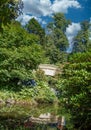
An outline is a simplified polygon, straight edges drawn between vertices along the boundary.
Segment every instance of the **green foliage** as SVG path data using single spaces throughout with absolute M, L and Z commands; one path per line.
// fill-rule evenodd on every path
M 50 87 L 46 84 L 47 83 L 43 81 L 39 82 L 41 81 L 37 82 L 37 86 L 36 87 L 28 88 L 23 88 L 19 93 L 20 96 L 18 97 L 21 97 L 23 99 L 31 99 L 32 98 L 39 103 L 53 103 L 54 102 L 56 98 L 55 93 L 51 91 Z
M 3 100 L 4 103 L 6 100 L 11 98 L 12 99 L 17 100 L 18 96 L 15 92 L 2 89 L 1 91 L 0 89 L 0 100 Z
M 27 29 L 29 33 L 36 34 L 39 38 L 39 43 L 42 45 L 44 45 L 45 41 L 45 31 L 41 26 L 36 19 L 32 18 L 28 23 L 26 26 L 26 30 Z
M 49 23 L 47 27 L 48 27 L 49 35 L 53 44 L 58 48 L 60 49 L 58 50 L 65 51 L 66 51 L 67 45 L 68 47 L 68 42 L 67 38 L 65 34 L 66 28 L 67 27 L 69 23 L 66 19 L 62 13 L 56 13 L 58 14 L 54 14 L 53 18 L 53 22 Z
M 7 25 L 7 23 L 10 23 L 12 19 L 14 19 L 18 17 L 22 12 L 23 5 L 22 0 L 1 0 L 0 3 L 0 32 L 2 28 L 3 23 L 5 25 Z
M 62 91 L 62 98 L 66 108 L 68 111 L 69 112 L 71 113 L 73 122 L 75 128 L 79 128 L 79 130 L 87 130 L 91 128 L 90 119 L 91 121 L 91 109 L 90 111 L 91 105 L 90 106 L 91 98 L 91 60 L 91 52 L 86 52 L 88 53 L 80 53 L 75 55 L 75 53 L 70 59 L 71 62 L 73 62 L 68 64 L 64 67 L 63 76 L 63 81 L 61 83 L 61 88 L 60 88 Z M 86 58 L 86 62 L 85 60 Z
M 65 61 L 66 59 L 66 50 L 68 46 L 68 40 L 65 34 L 66 28 L 70 22 L 67 21 L 69 20 L 66 20 L 65 16 L 61 13 L 56 13 L 58 14 L 54 14 L 53 19 L 54 20 L 50 23 L 49 23 L 47 27 L 48 33 L 46 37 L 46 44 L 47 42 L 46 47 L 46 55 L 49 56 L 50 62 L 50 63 L 54 63 L 54 64 L 58 62 L 61 63 Z
M 20 24 L 16 22 L 13 22 L 10 26 L 10 28 L 6 27 L 6 29 L 4 26 L 4 29 L 3 34 L 0 34 L 0 77 L 1 87 L 4 86 L 12 86 L 18 89 L 17 87 L 21 87 L 17 85 L 18 81 L 21 80 L 27 79 L 31 78 L 32 72 L 30 71 L 37 68 L 37 67 L 40 63 L 45 62 L 45 53 L 42 48 L 41 45 L 37 44 L 38 42 L 38 37 L 36 35 L 30 34 L 22 28 Z
M 39 69 L 37 71 L 36 69 L 35 75 L 35 79 L 38 81 L 42 81 L 40 80 L 44 81 L 47 81 L 47 76 L 43 73 L 45 72 L 40 69 Z
M 29 86 L 28 87 L 24 86 L 20 89 L 22 90 L 16 92 L 8 90 L 4 90 L 6 89 L 4 87 L 1 91 L 0 89 L 0 101 L 1 99 L 4 103 L 8 100 L 11 100 L 12 103 L 12 101 L 16 102 L 16 105 L 19 101 L 20 102 L 22 106 L 23 102 L 25 102 L 27 104 L 31 103 L 29 104 L 31 104 L 35 102 L 40 103 L 55 103 L 53 102 L 57 101 L 57 99 L 55 93 L 51 90 L 50 86 L 48 86 L 47 82 L 43 81 L 37 81 L 37 85 L 35 86 L 31 86 L 33 87 Z
M 54 27 L 58 28 L 63 32 L 67 31 L 66 30 L 66 26 L 67 28 L 68 24 L 72 23 L 68 20 L 67 21 L 63 13 L 57 13 L 53 15 L 53 20 L 55 20 L 51 23 L 49 23 L 48 28 L 51 29 L 56 28 Z
M 85 63 L 83 62 L 87 63 L 85 62 L 91 62 L 91 51 L 89 51 L 85 53 L 78 53 L 70 55 L 69 56 L 68 61 L 72 63 Z
M 89 41 L 89 29 L 90 25 L 89 21 L 83 21 L 81 24 L 81 29 L 76 36 L 76 38 L 75 36 L 73 41 L 74 43 L 73 49 L 73 53 L 76 52 L 86 52 L 89 48 L 91 45 L 91 43 Z
M 39 39 L 36 35 L 32 34 L 31 35 L 28 33 L 27 32 L 20 24 L 21 23 L 13 21 L 10 25 L 7 26 L 9 27 L 5 27 L 4 25 L 3 29 L 3 33 L 1 34 L 0 35 L 0 47 L 3 47 L 10 48 L 14 49 L 21 46 L 26 46 L 24 45 L 28 46 L 32 44 L 36 44 L 34 43 L 38 44 L 38 41 Z
M 36 89 L 37 93 L 36 97 L 35 98 L 36 101 L 40 103 L 53 103 L 56 99 L 57 101 L 56 97 L 55 93 L 54 93 L 46 83 L 47 82 L 39 82 L 39 83 Z
M 40 47 L 39 46 L 35 44 L 36 45 L 32 45 L 28 47 L 27 46 L 23 47 L 20 47 L 14 50 L 12 49 L 0 48 L 0 55 L 2 60 L 0 64 L 0 78 L 1 82 L 8 81 L 6 82 L 10 82 L 11 79 L 18 78 L 23 80 L 24 79 L 29 79 L 30 76 L 31 78 L 31 72 L 30 70 L 36 69 L 37 66 L 43 61 L 42 56 L 43 56 L 43 52 L 42 52 Z M 26 56 L 27 54 L 27 58 Z
M 56 46 L 52 44 L 48 44 L 46 47 L 46 56 L 49 57 L 51 65 L 52 64 L 61 63 L 65 62 L 67 58 L 67 54 L 64 52 L 60 52 L 60 51 Z
M 55 28 L 54 31 L 53 35 L 54 39 L 53 38 L 55 46 L 58 48 L 60 49 L 58 50 L 65 51 L 66 51 L 66 47 L 68 46 L 68 41 L 66 35 L 59 29 L 61 28 Z

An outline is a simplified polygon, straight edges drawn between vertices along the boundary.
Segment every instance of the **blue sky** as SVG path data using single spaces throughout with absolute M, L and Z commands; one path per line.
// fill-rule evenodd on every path
M 68 28 L 66 30 L 66 34 L 68 38 L 70 45 L 71 47 L 71 43 L 73 38 L 81 28 L 80 26 L 80 22 L 81 22 L 85 20 L 89 20 L 90 22 L 91 14 L 91 0 L 23 0 L 24 4 L 23 15 L 21 15 L 18 19 L 20 22 L 21 20 L 22 25 L 25 25 L 30 19 L 34 17 L 43 27 L 49 22 L 51 17 L 53 13 L 61 12 L 64 13 L 66 18 L 71 20 L 72 22 L 72 24 L 68 26 Z
M 66 17 L 71 19 L 72 21 L 76 22 L 80 22 L 86 20 L 90 20 L 91 14 L 91 0 L 78 0 L 78 1 L 81 6 L 82 7 L 78 9 L 74 8 L 69 8 L 68 10 L 68 14 L 67 12 Z
M 76 23 L 86 20 L 90 20 L 91 14 L 91 1 L 89 0 L 23 0 L 24 4 L 23 15 L 18 18 L 18 19 L 22 21 L 22 24 L 28 23 L 26 22 L 33 17 L 34 17 L 43 25 L 47 24 L 48 20 L 49 21 L 52 14 L 57 12 L 61 12 L 65 14 L 66 18 L 71 20 L 71 21 Z

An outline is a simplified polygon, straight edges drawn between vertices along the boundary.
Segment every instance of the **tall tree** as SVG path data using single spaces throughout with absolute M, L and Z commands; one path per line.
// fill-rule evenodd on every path
M 56 13 L 55 15 L 54 13 L 53 20 L 54 18 L 54 23 L 55 27 L 61 29 L 61 31 L 65 33 L 66 29 L 66 28 L 68 25 L 69 23 L 70 25 L 70 21 L 66 19 L 63 13 Z
M 39 41 L 41 45 L 43 45 L 45 41 L 45 31 L 38 22 L 35 18 L 32 18 L 28 23 L 26 26 L 27 29 L 29 33 L 35 34 L 39 37 Z
M 57 13 L 53 15 L 53 21 L 48 24 L 47 27 L 48 32 L 47 35 L 47 44 L 49 44 L 48 47 L 50 44 L 50 48 L 49 50 L 48 48 L 47 53 L 51 54 L 50 53 L 50 52 L 48 52 L 48 51 L 50 51 L 50 50 L 54 48 L 51 46 L 55 46 L 55 49 L 57 49 L 55 54 L 56 54 L 55 56 L 53 53 L 53 55 L 56 59 L 57 57 L 59 58 L 55 60 L 59 62 L 66 61 L 63 59 L 67 57 L 63 56 L 63 53 L 67 51 L 66 50 L 68 46 L 68 40 L 65 34 L 66 28 L 70 22 L 68 19 L 67 21 L 64 15 L 65 14 L 59 13 Z M 54 51 L 51 51 L 52 52 L 54 53 Z
M 84 21 L 82 22 L 81 23 L 81 29 L 76 36 L 73 41 L 74 42 L 73 51 L 74 52 L 83 52 L 87 51 L 87 50 L 89 47 L 90 42 L 89 41 L 89 29 L 90 25 L 89 21 Z
M 67 21 L 64 15 L 65 14 L 59 13 L 55 13 L 57 14 L 54 14 L 53 18 L 53 22 L 49 23 L 47 27 L 48 27 L 49 35 L 53 41 L 55 46 L 61 50 L 62 51 L 66 51 L 66 49 L 68 46 L 68 40 L 65 34 L 66 28 L 68 25 L 69 23 L 70 25 L 70 21 L 68 19 Z

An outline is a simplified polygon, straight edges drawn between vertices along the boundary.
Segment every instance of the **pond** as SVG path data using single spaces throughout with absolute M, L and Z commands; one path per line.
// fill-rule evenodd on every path
M 32 107 L 34 106 L 14 105 L 8 105 L 0 106 L 0 130 L 61 130 L 59 129 L 58 128 L 58 122 L 60 121 L 61 117 L 65 117 L 64 116 L 60 114 L 60 112 L 61 108 L 56 105 L 51 105 L 53 104 L 47 105 L 42 104 L 40 107 L 40 105 L 36 106 Z

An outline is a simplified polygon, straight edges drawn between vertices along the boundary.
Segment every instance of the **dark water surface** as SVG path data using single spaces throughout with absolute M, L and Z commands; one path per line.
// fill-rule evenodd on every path
M 29 106 L 23 106 L 15 105 L 11 106 L 13 105 L 5 106 L 0 106 L 0 130 L 58 130 L 57 125 L 58 127 L 58 121 L 62 115 L 63 116 L 60 111 L 62 109 L 59 106 L 50 104 L 48 105 L 41 104 L 41 106 L 33 106 L 35 107 Z

